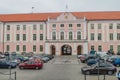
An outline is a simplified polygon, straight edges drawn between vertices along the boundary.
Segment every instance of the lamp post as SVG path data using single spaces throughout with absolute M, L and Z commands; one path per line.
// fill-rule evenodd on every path
M 100 65 L 100 57 L 96 52 L 98 59 L 98 80 L 99 80 L 100 73 L 99 69 Z

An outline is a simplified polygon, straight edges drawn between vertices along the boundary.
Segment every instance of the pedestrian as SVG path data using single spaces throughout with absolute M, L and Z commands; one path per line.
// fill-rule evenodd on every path
M 120 80 L 120 69 L 116 74 L 117 79 Z

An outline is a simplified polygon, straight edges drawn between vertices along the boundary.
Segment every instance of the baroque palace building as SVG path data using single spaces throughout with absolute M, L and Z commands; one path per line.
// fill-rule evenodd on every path
M 46 13 L 38 13 L 18 14 L 1 14 L 0 17 L 0 52 L 19 52 L 17 53 L 26 52 L 34 52 L 35 54 L 39 54 L 43 53 L 57 55 L 76 55 L 84 53 L 88 53 L 92 50 L 96 50 L 98 52 L 106 52 L 111 49 L 116 53 L 120 50 L 120 11 L 112 11 L 110 12 L 66 12 Z

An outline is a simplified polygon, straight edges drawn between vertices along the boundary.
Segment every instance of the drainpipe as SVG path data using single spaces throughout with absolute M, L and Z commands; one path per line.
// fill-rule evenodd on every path
M 5 26 L 5 22 L 3 22 L 3 55 L 4 53 L 4 38 Z

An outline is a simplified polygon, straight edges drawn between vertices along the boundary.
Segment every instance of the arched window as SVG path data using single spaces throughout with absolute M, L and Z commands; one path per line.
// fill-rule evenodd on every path
M 69 32 L 69 40 L 72 40 L 73 35 L 72 32 Z
M 52 40 L 56 40 L 56 32 L 52 32 Z
M 81 40 L 81 32 L 79 30 L 77 33 L 77 40 Z
M 64 32 L 61 32 L 61 34 L 60 39 L 63 40 L 64 40 Z

